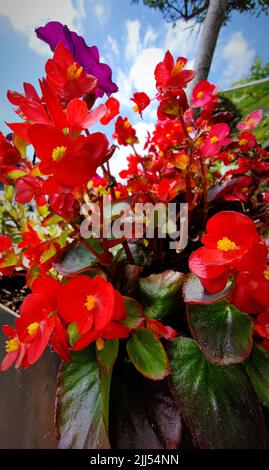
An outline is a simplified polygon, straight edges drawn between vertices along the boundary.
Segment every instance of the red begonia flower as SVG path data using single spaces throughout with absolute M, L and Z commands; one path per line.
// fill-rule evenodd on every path
M 40 124 L 33 124 L 29 131 L 29 138 L 35 149 L 37 155 L 41 161 L 39 166 L 43 174 L 54 174 L 56 182 L 64 187 L 73 188 L 88 182 L 95 173 L 97 168 L 101 163 L 108 150 L 108 141 L 104 134 L 97 132 L 86 137 L 81 135 L 75 138 L 67 137 L 61 130 L 54 127 Z
M 191 102 L 190 100 L 191 105 L 195 108 L 201 107 L 206 105 L 209 104 L 212 99 L 212 95 L 216 92 L 216 88 L 214 85 L 210 83 L 206 80 L 201 80 L 195 87 L 193 90 L 192 95 Z
M 18 247 L 20 248 L 24 248 L 29 246 L 33 247 L 39 245 L 41 241 L 37 232 L 32 228 L 30 224 L 27 225 L 27 230 L 22 233 L 23 240 L 20 243 L 19 241 Z
M 165 55 L 164 60 L 157 65 L 155 71 L 156 87 L 161 91 L 173 90 L 176 92 L 178 89 L 183 88 L 195 77 L 196 73 L 193 71 L 184 69 L 184 68 L 188 60 L 180 56 L 175 63 L 171 54 L 168 50 Z
M 92 329 L 101 330 L 107 325 L 112 318 L 114 309 L 115 299 L 114 290 L 112 285 L 99 275 L 92 279 L 85 275 L 81 275 L 74 278 L 64 285 L 59 300 L 59 307 L 61 316 L 68 322 L 76 322 L 78 329 L 81 334 L 85 333 Z
M 123 118 L 119 116 L 115 124 L 115 131 L 113 135 L 114 138 L 118 140 L 119 145 L 123 145 L 125 146 L 134 144 L 138 142 L 138 140 L 136 136 L 136 131 L 132 126 L 129 121 L 127 117 Z
M 119 101 L 115 98 L 113 97 L 109 97 L 105 104 L 106 108 L 106 112 L 104 116 L 100 119 L 101 124 L 106 125 L 120 112 L 120 105 Z
M 263 110 L 255 110 L 248 115 L 244 121 L 239 123 L 237 126 L 238 129 L 242 131 L 248 131 L 254 129 L 260 122 L 263 116 Z
M 48 317 L 51 312 L 50 307 L 50 303 L 47 303 L 46 298 L 37 294 L 29 294 L 25 299 L 20 309 L 21 317 L 16 320 L 16 328 L 20 341 L 28 345 L 27 354 L 29 364 L 35 363 L 41 356 L 45 350 L 49 342 L 54 326 L 54 321 L 53 316 Z
M 8 325 L 3 325 L 2 330 L 5 335 L 7 339 L 5 344 L 6 350 L 6 354 L 1 364 L 1 371 L 7 371 L 15 362 L 15 367 L 16 369 L 22 365 L 23 367 L 27 367 L 27 360 L 25 359 L 25 355 L 27 347 L 26 344 L 20 342 L 16 330 L 12 327 Z
M 241 310 L 246 313 L 253 314 L 257 313 L 262 312 L 269 307 L 268 288 L 269 290 L 269 269 L 266 268 L 259 271 L 261 272 L 253 271 L 255 272 L 245 273 L 239 274 L 236 279 L 235 286 L 232 292 L 231 297 L 231 301 Z
M 254 266 L 257 261 L 257 253 L 261 258 L 264 263 L 265 249 L 264 244 L 260 243 L 260 239 L 254 222 L 245 215 L 231 211 L 217 213 L 207 222 L 206 233 L 202 238 L 202 243 L 205 245 L 192 253 L 189 260 L 189 264 L 190 270 L 200 277 L 205 288 L 210 292 L 217 292 L 224 288 L 228 277 L 229 271 L 233 268 L 238 270 L 243 269 L 248 271 Z
M 240 148 L 243 151 L 241 152 L 246 152 L 256 146 L 256 139 L 255 135 L 250 132 L 246 131 L 245 131 L 238 135 L 238 141 Z
M 30 202 L 34 198 L 35 198 L 37 205 L 41 206 L 46 204 L 46 199 L 42 192 L 42 186 L 43 180 L 39 177 L 35 177 L 31 175 L 27 175 L 18 179 L 15 184 L 16 195 L 15 200 L 22 204 L 26 204 Z
M 58 95 L 63 103 L 66 103 L 74 98 L 79 98 L 89 93 L 93 93 L 98 84 L 97 78 L 91 75 L 86 74 L 82 66 L 80 66 L 75 62 L 71 53 L 66 49 L 62 43 L 59 43 L 54 52 L 53 59 L 49 59 L 46 64 L 46 71 L 47 75 L 46 79 L 48 84 Z
M 228 136 L 230 131 L 230 127 L 225 123 L 219 123 L 221 124 L 216 124 L 212 126 L 209 133 L 206 137 L 204 141 L 200 146 L 200 152 L 206 156 L 213 156 L 219 153 L 222 147 L 228 145 L 231 141 Z
M 108 340 L 123 338 L 127 338 L 131 330 L 127 327 L 121 323 L 126 317 L 126 312 L 125 305 L 123 299 L 121 295 L 118 291 L 114 289 L 114 299 L 115 299 L 113 312 L 111 320 L 107 323 L 101 331 L 96 331 L 96 329 L 89 331 L 84 334 L 78 339 L 74 345 L 73 349 L 78 350 L 82 349 L 94 341 L 96 341 L 96 345 L 98 349 L 103 349 L 104 345 L 104 339 L 110 339 Z
M 61 283 L 49 277 L 37 278 L 33 283 L 32 288 L 32 293 L 27 296 L 20 308 L 20 316 L 16 321 L 16 330 L 20 342 L 26 345 L 27 362 L 31 364 L 35 363 L 41 356 L 49 343 L 64 360 L 70 360 L 70 356 L 68 350 L 68 346 L 67 335 L 61 322 L 57 316 L 58 302 L 58 297 L 62 287 Z
M 255 332 L 261 336 L 262 338 L 269 339 L 269 309 L 265 311 L 264 311 L 258 315 L 255 321 Z
M 56 193 L 50 195 L 49 198 L 49 202 L 51 209 L 62 217 L 67 220 L 70 220 L 74 215 L 74 206 L 76 206 L 77 201 L 75 201 L 75 199 L 72 193 L 68 192 L 61 192 L 61 193 L 54 194 Z
M 8 141 L 0 131 L 0 168 L 4 166 L 15 166 L 20 160 L 20 156 L 18 151 L 11 142 Z
M 66 109 L 67 121 L 67 126 L 75 131 L 80 131 L 84 129 L 88 129 L 101 120 L 101 118 L 105 115 L 106 109 L 105 105 L 101 104 L 96 108 L 92 110 L 88 110 L 86 102 L 76 98 L 69 102 Z
M 12 241 L 10 237 L 2 234 L 0 234 L 0 253 L 5 251 L 12 247 Z
M 7 93 L 7 97 L 9 101 L 13 104 L 19 108 L 16 111 L 17 114 L 24 117 L 28 121 L 46 124 L 50 124 L 50 119 L 47 111 L 37 93 L 35 89 L 32 85 L 28 83 L 24 83 L 24 87 L 25 95 L 9 90 Z
M 146 93 L 142 92 L 136 92 L 131 99 L 135 104 L 135 105 L 133 108 L 134 111 L 139 113 L 142 117 L 142 111 L 145 110 L 150 103 L 150 99 Z

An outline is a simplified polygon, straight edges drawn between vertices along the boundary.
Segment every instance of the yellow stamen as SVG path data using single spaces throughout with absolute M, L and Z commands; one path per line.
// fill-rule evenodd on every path
M 88 295 L 85 304 L 84 304 L 86 308 L 90 311 L 92 311 L 95 306 L 96 300 L 95 296 L 91 295 Z
M 129 129 L 127 128 L 131 127 L 131 125 L 129 121 L 127 119 L 124 123 L 124 128 Z
M 199 91 L 197 94 L 197 97 L 198 99 L 203 98 L 204 94 L 204 92 L 203 91 Z
M 173 77 L 177 75 L 183 70 L 184 66 L 185 65 L 183 61 L 179 60 L 174 67 L 172 71 L 172 74 L 171 74 Z
M 134 105 L 133 107 L 133 111 L 136 112 L 140 111 L 139 110 L 138 105 Z
M 269 280 L 269 266 L 265 269 L 264 274 L 264 276 L 266 280 Z
M 160 151 L 158 155 L 161 157 L 165 156 L 164 155 L 164 152 L 162 151 Z
M 99 351 L 104 349 L 104 345 L 105 345 L 104 339 L 100 337 L 100 339 L 99 337 L 96 341 L 96 346 L 98 351 L 99 349 Z
M 79 78 L 83 70 L 83 67 L 79 67 L 77 63 L 75 62 L 70 66 L 68 67 L 67 72 L 67 76 L 68 80 L 75 80 Z
M 215 143 L 219 141 L 219 138 L 216 136 L 212 136 L 210 139 L 211 143 Z
M 248 142 L 248 140 L 244 138 L 240 140 L 239 141 L 239 145 L 246 145 Z
M 217 248 L 222 251 L 226 251 L 225 252 L 232 250 L 236 250 L 237 248 L 236 243 L 232 241 L 227 237 L 223 237 L 222 239 L 218 240 L 217 244 Z
M 247 125 L 251 125 L 254 124 L 254 120 L 251 118 L 247 120 L 246 123 Z
M 6 340 L 5 346 L 6 352 L 9 353 L 18 350 L 19 346 L 19 341 L 16 337 L 11 339 L 7 341 Z
M 57 162 L 62 160 L 66 152 L 66 147 L 64 146 L 59 146 L 55 148 L 54 148 L 52 153 L 52 157 L 53 161 L 57 161 Z
M 170 133 L 167 133 L 166 136 L 168 139 L 172 136 L 171 135 Z
M 34 335 L 37 331 L 39 328 L 39 324 L 38 322 L 34 322 L 30 324 L 27 328 L 27 330 L 30 336 Z

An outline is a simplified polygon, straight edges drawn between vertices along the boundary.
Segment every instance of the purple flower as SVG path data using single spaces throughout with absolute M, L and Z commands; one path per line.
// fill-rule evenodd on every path
M 106 93 L 108 97 L 113 93 L 118 91 L 118 88 L 116 84 L 112 82 L 112 72 L 110 67 L 106 64 L 98 62 L 100 58 L 98 49 L 96 46 L 88 47 L 84 39 L 76 33 L 72 31 L 70 31 L 68 27 L 61 24 L 60 22 L 53 21 L 48 23 L 43 27 L 36 28 L 36 33 L 37 37 L 47 43 L 53 52 L 61 41 L 73 56 L 75 61 L 81 66 L 82 66 L 86 73 L 93 75 L 98 79 L 99 85 L 96 91 L 97 97 L 102 97 Z

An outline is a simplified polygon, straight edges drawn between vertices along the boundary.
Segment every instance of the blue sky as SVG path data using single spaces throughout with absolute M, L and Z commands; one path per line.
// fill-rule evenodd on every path
M 132 105 L 129 100 L 134 91 L 145 91 L 152 96 L 154 92 L 154 80 L 153 73 L 155 66 L 162 58 L 168 48 L 175 57 L 181 55 L 187 57 L 192 65 L 199 36 L 199 27 L 195 26 L 192 31 L 181 20 L 175 28 L 164 22 L 161 13 L 150 9 L 142 4 L 132 5 L 130 0 L 0 0 L 0 61 L 1 65 L 0 84 L 0 94 L 1 130 L 7 131 L 3 121 L 14 121 L 14 114 L 5 97 L 8 88 L 19 91 L 22 89 L 22 82 L 27 81 L 37 84 L 38 78 L 44 75 L 44 63 L 50 54 L 48 47 L 34 37 L 34 28 L 51 20 L 61 21 L 82 34 L 89 45 L 96 44 L 99 48 L 102 59 L 112 67 L 114 80 L 118 85 L 120 90 L 118 96 L 122 104 L 121 114 L 130 116 L 140 135 L 145 134 L 147 127 L 151 127 L 154 120 L 154 109 L 146 112 L 143 123 L 132 111 Z M 247 74 L 257 53 L 268 62 L 268 18 L 264 15 L 257 18 L 245 15 L 233 14 L 231 22 L 221 31 L 210 74 L 209 79 L 223 89 L 227 88 L 232 82 L 241 78 Z

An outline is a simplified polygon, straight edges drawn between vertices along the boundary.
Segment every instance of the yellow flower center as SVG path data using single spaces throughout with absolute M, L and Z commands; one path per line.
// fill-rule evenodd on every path
M 59 146 L 55 148 L 54 147 L 52 154 L 52 159 L 57 162 L 62 160 L 66 152 L 66 147 L 64 146 Z
M 239 143 L 241 145 L 246 145 L 248 142 L 248 140 L 244 138 L 240 140 Z
M 68 67 L 67 72 L 67 76 L 68 80 L 77 80 L 80 76 L 83 70 L 83 67 L 79 67 L 79 65 L 75 62 L 70 66 Z
M 254 120 L 251 118 L 247 120 L 246 123 L 247 125 L 251 125 L 254 124 Z
M 204 92 L 203 91 L 199 91 L 197 94 L 197 98 L 200 98 L 198 99 L 203 98 L 204 94 Z
M 39 328 L 39 324 L 38 322 L 34 322 L 30 324 L 27 328 L 27 330 L 30 336 L 34 335 L 37 331 Z
M 18 350 L 19 346 L 19 341 L 16 337 L 11 339 L 7 341 L 6 340 L 5 346 L 6 352 L 9 353 Z
M 90 311 L 92 311 L 95 306 L 96 300 L 95 296 L 91 295 L 88 295 L 85 304 L 84 304 L 86 308 Z
M 216 136 L 212 136 L 210 139 L 211 143 L 215 143 L 219 141 L 219 138 Z
M 124 128 L 129 129 L 127 128 L 131 127 L 131 125 L 129 121 L 127 119 L 124 123 Z
M 222 239 L 218 240 L 217 244 L 217 248 L 222 251 L 226 251 L 225 252 L 232 250 L 236 250 L 237 248 L 236 243 L 231 240 L 227 237 L 223 237 Z
M 99 337 L 96 341 L 96 346 L 98 351 L 99 349 L 99 351 L 104 349 L 104 345 L 105 345 L 104 339 L 100 337 L 100 339 Z
M 266 280 L 269 280 L 269 266 L 265 269 L 264 274 L 264 276 Z
M 161 157 L 165 156 L 164 155 L 164 152 L 162 151 L 160 151 L 158 155 Z
M 184 66 L 185 65 L 183 61 L 179 60 L 174 67 L 172 71 L 172 74 L 171 74 L 173 77 L 177 75 L 183 70 Z
M 138 105 L 134 105 L 133 107 L 133 111 L 136 112 L 140 111 L 139 110 Z

